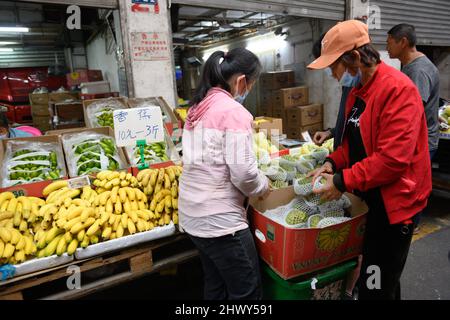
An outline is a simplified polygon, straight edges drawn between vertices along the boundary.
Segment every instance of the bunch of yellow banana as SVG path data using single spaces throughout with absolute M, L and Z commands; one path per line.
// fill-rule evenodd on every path
M 143 190 L 146 195 L 151 196 L 160 192 L 161 190 L 166 189 L 170 190 L 173 188 L 178 191 L 178 180 L 182 173 L 182 166 L 171 166 L 166 168 L 154 169 L 145 169 L 139 172 L 137 176 L 137 179 L 142 185 Z
M 60 189 L 69 187 L 68 186 L 68 184 L 67 180 L 61 180 L 53 182 L 43 189 L 43 196 L 46 197 L 51 193 Z
M 157 224 L 160 226 L 170 223 L 171 219 L 176 225 L 178 222 L 178 180 L 182 173 L 182 166 L 172 166 L 170 167 L 155 169 L 147 169 L 140 171 L 137 177 L 138 180 L 142 185 L 144 189 L 144 193 L 148 196 L 151 201 L 150 204 L 150 210 L 160 216 Z
M 111 213 L 122 214 L 120 213 L 148 209 L 147 197 L 139 188 L 123 187 L 115 186 L 112 190 L 108 190 L 98 194 L 94 200 L 93 205 L 98 208 L 99 211 L 105 211 Z
M 0 227 L 0 265 L 5 263 L 9 263 L 14 264 L 24 262 L 27 258 L 27 256 L 33 255 L 36 251 L 36 245 L 34 244 L 32 235 L 27 231 L 23 236 L 20 231 L 14 228 L 6 227 Z
M 91 244 L 99 243 L 99 232 L 90 234 L 86 232 L 96 221 L 99 216 L 94 208 L 89 201 L 81 199 L 75 199 L 67 198 L 59 208 L 54 205 L 52 219 L 51 228 L 47 229 L 44 227 L 35 231 L 34 241 L 37 243 L 37 247 L 39 250 L 37 257 L 44 257 L 56 254 L 59 256 L 66 252 L 71 256 L 79 246 L 84 248 Z
M 89 186 L 84 186 L 83 189 L 82 193 L 80 197 L 83 200 L 85 200 L 92 204 L 93 204 L 95 200 L 98 195 L 98 193 Z
M 0 227 L 16 228 L 22 232 L 26 232 L 33 223 L 38 220 L 40 208 L 45 205 L 45 201 L 39 198 L 21 196 L 16 198 L 12 192 L 4 192 L 0 194 Z
M 84 248 L 91 244 L 122 237 L 127 235 L 151 230 L 155 227 L 178 222 L 178 179 L 183 171 L 179 165 L 161 169 L 149 169 L 141 171 L 137 178 L 126 172 L 101 171 L 94 182 L 96 189 L 86 186 L 82 190 L 69 188 L 66 180 L 56 181 L 47 186 L 42 192 L 46 200 L 35 197 L 16 197 L 10 192 L 0 193 L 0 263 L 20 263 L 33 256 L 44 257 L 56 254 L 61 255 L 66 252 L 71 256 L 79 246 Z
M 119 238 L 128 235 L 151 230 L 156 226 L 156 215 L 148 209 L 142 209 L 140 210 L 125 212 L 118 214 L 105 211 L 101 211 L 100 218 L 96 222 L 97 224 L 93 226 L 91 232 L 96 232 L 97 230 L 101 230 L 101 239 L 104 241 Z
M 115 187 L 131 187 L 136 188 L 140 186 L 136 178 L 130 173 L 123 171 L 122 172 L 105 170 L 98 173 L 95 181 L 94 179 L 93 185 L 97 187 L 97 193 L 99 194 L 105 191 L 111 190 Z

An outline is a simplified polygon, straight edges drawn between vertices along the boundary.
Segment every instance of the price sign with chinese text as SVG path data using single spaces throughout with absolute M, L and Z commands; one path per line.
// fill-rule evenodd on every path
M 114 120 L 114 127 L 116 143 L 119 147 L 132 145 L 136 145 L 137 140 L 145 140 L 147 144 L 164 141 L 164 129 L 161 109 L 156 106 L 150 106 L 150 107 L 126 109 L 115 110 L 113 114 Z

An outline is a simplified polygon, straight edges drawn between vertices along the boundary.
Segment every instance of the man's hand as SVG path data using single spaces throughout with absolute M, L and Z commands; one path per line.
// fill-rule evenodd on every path
M 343 193 L 339 191 L 336 187 L 333 182 L 333 175 L 331 174 L 324 173 L 320 175 L 325 178 L 326 182 L 324 186 L 319 189 L 313 189 L 313 193 L 322 195 L 321 198 L 322 200 L 327 201 L 337 200 L 341 198 Z
M 326 140 L 332 137 L 331 131 L 329 130 L 325 131 L 319 131 L 315 133 L 313 139 L 314 143 L 320 145 Z
M 333 168 L 330 162 L 325 162 L 321 167 L 310 172 L 307 176 L 308 177 L 313 177 L 313 183 L 314 183 L 316 179 L 324 173 L 331 174 L 333 174 Z

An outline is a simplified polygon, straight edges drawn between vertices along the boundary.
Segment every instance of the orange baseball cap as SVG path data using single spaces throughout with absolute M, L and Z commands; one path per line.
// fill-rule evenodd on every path
M 341 56 L 346 52 L 360 47 L 371 42 L 368 32 L 368 26 L 362 22 L 357 20 L 346 20 L 348 21 L 339 22 L 327 32 L 322 41 L 321 53 L 320 57 L 307 66 L 308 69 L 323 69 L 330 66 L 332 64 Z

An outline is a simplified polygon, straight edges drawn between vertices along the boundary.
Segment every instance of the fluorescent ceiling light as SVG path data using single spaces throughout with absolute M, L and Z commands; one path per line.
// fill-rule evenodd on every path
M 12 52 L 15 51 L 11 48 L 0 48 L 0 52 Z
M 214 21 L 202 21 L 200 22 L 195 24 L 194 26 L 199 27 L 217 27 L 219 26 L 218 22 Z
M 0 32 L 9 32 L 24 33 L 29 32 L 29 28 L 23 27 L 0 27 Z
M 194 35 L 193 39 L 201 39 L 209 36 L 207 35 L 209 34 L 200 34 L 195 36 Z
M 229 25 L 235 28 L 241 28 L 246 26 L 250 24 L 250 23 L 249 23 L 236 22 L 232 23 Z
M 218 17 L 233 19 L 238 19 L 243 17 L 247 15 L 248 15 L 248 13 L 244 11 L 227 10 L 225 15 L 225 17 L 223 13 L 221 13 L 215 16 Z
M 189 32 L 195 32 L 203 30 L 203 28 L 201 27 L 187 27 L 183 29 L 180 31 Z
M 19 44 L 19 42 L 17 41 L 0 41 L 0 46 L 5 45 L 10 45 Z
M 253 52 L 254 53 L 261 53 L 276 50 L 274 51 L 280 50 L 286 47 L 287 46 L 287 42 L 282 37 L 276 36 L 272 35 L 274 36 L 266 37 L 268 36 L 263 36 L 262 38 L 249 40 L 248 44 L 246 48 L 248 50 Z
M 211 33 L 220 33 L 227 32 L 233 30 L 233 28 L 226 28 L 220 27 L 219 29 L 211 31 L 213 32 Z

